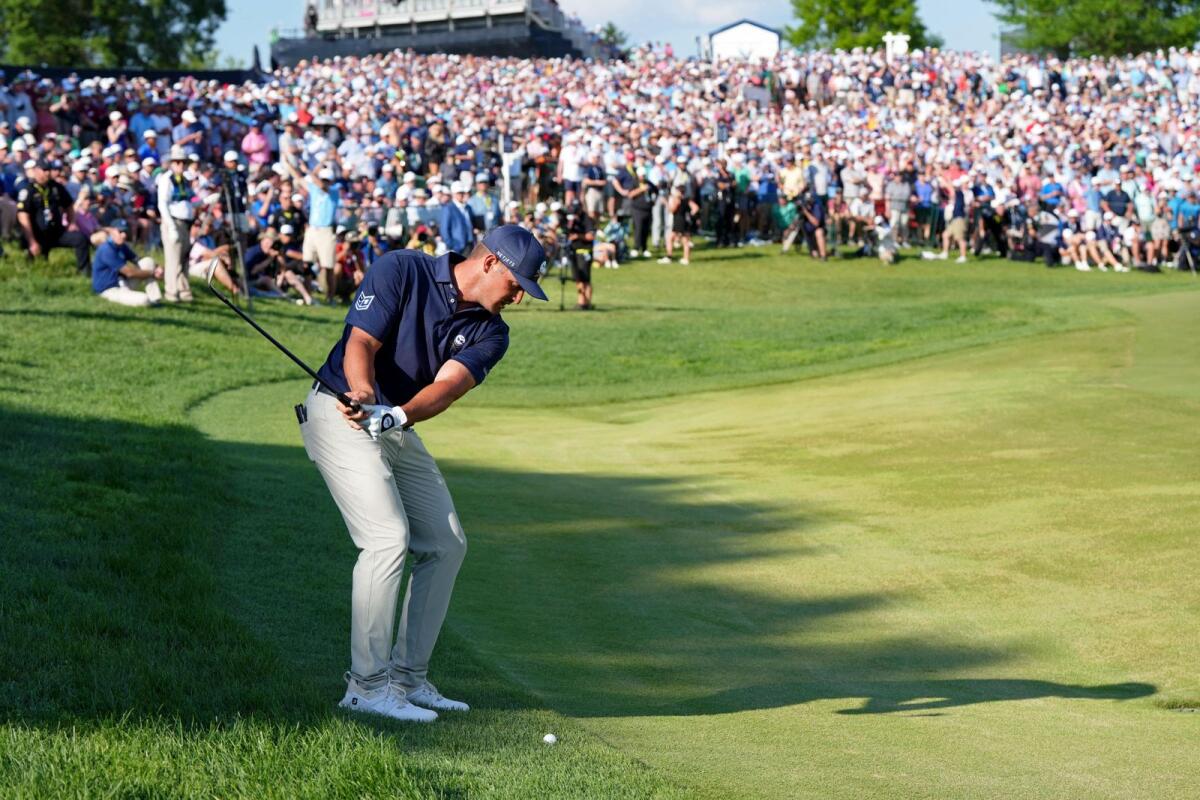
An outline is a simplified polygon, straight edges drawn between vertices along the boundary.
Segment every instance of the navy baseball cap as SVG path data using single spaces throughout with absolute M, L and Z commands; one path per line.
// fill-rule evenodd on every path
M 496 227 L 486 235 L 481 243 L 506 265 L 526 293 L 539 300 L 547 300 L 547 296 L 538 283 L 539 278 L 546 272 L 546 256 L 543 247 L 529 231 L 517 225 L 510 224 Z
M 118 218 L 110 222 L 108 226 L 110 229 L 122 232 L 128 233 L 129 227 L 127 221 L 122 218 Z

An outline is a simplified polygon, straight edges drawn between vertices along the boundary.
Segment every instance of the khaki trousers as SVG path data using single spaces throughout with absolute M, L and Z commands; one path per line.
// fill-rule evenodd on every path
M 445 617 L 456 577 L 466 552 L 466 538 L 440 470 L 414 430 L 393 433 L 374 443 L 365 431 L 352 430 L 339 412 L 335 398 L 312 390 L 305 400 L 306 420 L 300 424 L 307 455 L 315 463 L 343 517 L 359 555 L 352 574 L 351 675 L 361 686 L 370 690 L 386 683 L 389 675 L 407 689 L 416 689 L 426 681 L 429 661 Z M 414 559 L 394 644 L 395 615 L 405 556 L 411 551 Z
M 192 296 L 187 269 L 190 244 L 190 221 L 166 217 L 162 224 L 162 240 L 164 252 L 164 293 L 167 300 L 172 302 L 180 299 L 191 300 Z

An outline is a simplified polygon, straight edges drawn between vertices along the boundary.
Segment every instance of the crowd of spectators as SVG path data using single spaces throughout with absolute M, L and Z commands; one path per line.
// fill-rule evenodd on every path
M 393 53 L 284 67 L 261 83 L 68 77 L 57 81 L 26 72 L 0 78 L 0 236 L 38 256 L 55 247 L 71 247 L 84 273 L 121 220 L 128 254 L 164 247 L 165 300 L 187 301 L 186 271 L 200 275 L 212 265 L 230 292 L 246 289 L 312 303 L 346 299 L 374 258 L 393 247 L 465 251 L 494 225 L 512 221 L 535 229 L 554 258 L 575 271 L 581 308 L 590 306 L 589 268 L 651 257 L 688 265 L 693 238 L 703 235 L 717 248 L 778 243 L 819 257 L 877 254 L 888 262 L 909 246 L 931 259 L 991 254 L 1083 270 L 1192 265 L 1200 205 L 1200 51 L 1172 49 L 1130 57 L 1068 60 L 1021 55 L 996 61 L 976 53 L 917 51 L 887 61 L 882 51 L 782 53 L 770 61 L 710 63 L 676 58 L 648 44 L 621 61 L 600 62 Z M 117 283 L 157 279 L 155 271 L 125 264 Z

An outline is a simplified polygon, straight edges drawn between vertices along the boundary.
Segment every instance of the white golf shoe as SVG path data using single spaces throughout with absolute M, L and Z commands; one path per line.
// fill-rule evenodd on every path
M 443 696 L 432 684 L 427 681 L 419 688 L 406 693 L 408 701 L 427 709 L 434 709 L 438 711 L 449 711 L 464 712 L 469 711 L 469 705 L 464 702 L 450 699 Z
M 375 714 L 404 722 L 434 722 L 438 716 L 435 711 L 415 705 L 407 698 L 404 690 L 399 684 L 392 682 L 373 690 L 366 690 L 359 686 L 356 681 L 347 674 L 348 685 L 346 693 L 338 705 L 342 708 L 359 712 Z

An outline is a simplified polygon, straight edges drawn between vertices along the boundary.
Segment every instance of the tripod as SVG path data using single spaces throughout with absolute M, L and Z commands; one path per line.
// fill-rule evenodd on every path
M 223 176 L 221 183 L 223 210 L 223 218 L 239 268 L 237 272 L 241 279 L 243 296 L 245 297 L 248 311 L 252 312 L 252 298 L 249 290 L 248 269 L 245 264 L 242 240 L 242 234 L 237 223 L 242 216 L 241 212 L 235 212 L 238 207 L 234 205 L 234 201 L 232 182 L 229 176 Z

